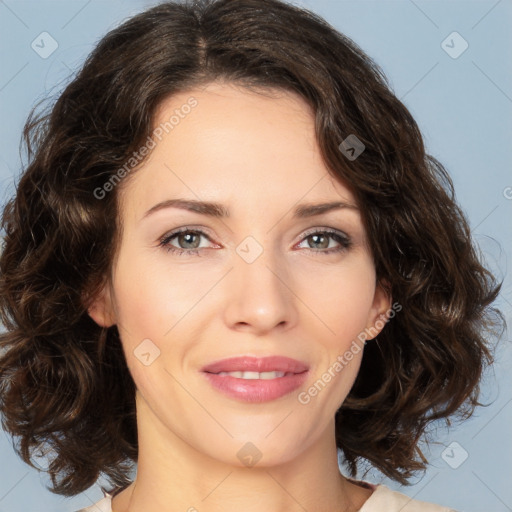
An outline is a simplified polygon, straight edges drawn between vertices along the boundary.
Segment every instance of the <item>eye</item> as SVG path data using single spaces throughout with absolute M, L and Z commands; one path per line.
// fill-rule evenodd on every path
M 174 231 L 164 236 L 160 241 L 159 245 L 168 251 L 180 255 L 186 254 L 191 255 L 200 254 L 199 248 L 205 248 L 200 246 L 201 240 L 201 236 L 209 240 L 210 240 L 207 234 L 200 230 L 193 230 L 187 227 L 184 227 Z M 175 239 L 179 246 L 177 247 L 170 242 Z
M 325 254 L 337 253 L 349 249 L 352 244 L 351 239 L 344 233 L 335 230 L 327 229 L 308 232 L 303 240 L 308 242 L 308 249 Z M 335 241 L 339 246 L 331 247 L 331 241 Z M 305 242 L 301 242 L 302 245 Z M 321 250 L 326 249 L 328 250 Z
M 208 248 L 206 246 L 201 246 L 201 237 L 211 241 L 208 235 L 204 232 L 198 229 L 192 229 L 188 227 L 184 227 L 167 234 L 160 240 L 159 246 L 164 248 L 168 252 L 178 255 L 201 255 L 200 249 Z M 315 253 L 328 254 L 345 251 L 351 247 L 352 243 L 350 237 L 342 232 L 330 229 L 323 229 L 321 230 L 317 229 L 306 234 L 300 245 L 307 241 L 309 246 L 305 248 Z M 332 247 L 331 243 L 333 241 L 339 245 Z M 172 243 L 175 239 L 177 246 Z

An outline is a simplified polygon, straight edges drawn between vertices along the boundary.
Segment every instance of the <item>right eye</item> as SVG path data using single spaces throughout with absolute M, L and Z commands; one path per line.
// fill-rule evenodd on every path
M 198 255 L 200 251 L 198 250 L 205 247 L 200 247 L 201 237 L 205 237 L 206 239 L 210 240 L 207 234 L 202 231 L 188 228 L 181 228 L 165 235 L 160 241 L 159 246 L 163 247 L 166 251 L 179 255 L 183 255 L 187 254 L 192 255 Z M 170 242 L 176 239 L 178 243 L 184 247 L 177 247 Z

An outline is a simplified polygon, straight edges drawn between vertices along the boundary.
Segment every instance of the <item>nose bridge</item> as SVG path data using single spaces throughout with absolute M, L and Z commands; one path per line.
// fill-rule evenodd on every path
M 290 286 L 288 272 L 285 271 L 284 256 L 279 254 L 270 244 L 271 237 L 257 239 L 250 235 L 237 245 L 234 257 L 234 267 L 229 277 L 229 293 L 228 306 L 225 311 L 227 322 L 232 326 L 243 324 L 247 324 L 256 330 L 268 330 L 282 323 L 294 323 L 296 314 L 294 303 L 292 299 L 293 295 L 288 287 Z

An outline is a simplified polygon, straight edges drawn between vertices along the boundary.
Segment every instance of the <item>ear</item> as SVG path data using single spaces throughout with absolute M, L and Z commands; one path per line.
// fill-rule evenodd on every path
M 101 290 L 90 304 L 90 305 L 87 309 L 89 315 L 99 326 L 106 327 L 110 327 L 116 323 L 116 317 L 114 313 L 114 307 L 109 284 L 107 282 Z
M 375 289 L 373 303 L 368 316 L 368 321 L 366 327 L 366 331 L 364 331 L 370 335 L 365 339 L 370 340 L 375 338 L 383 329 L 389 317 L 389 312 L 391 309 L 392 299 L 390 291 L 391 291 L 391 287 L 387 281 L 383 282 L 378 282 Z

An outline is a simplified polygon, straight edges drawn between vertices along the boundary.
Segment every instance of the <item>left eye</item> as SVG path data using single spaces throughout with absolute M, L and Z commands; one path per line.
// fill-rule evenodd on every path
M 307 249 L 328 249 L 321 251 L 314 251 L 324 253 L 339 252 L 348 249 L 351 244 L 349 237 L 341 233 L 332 231 L 318 231 L 307 234 L 302 244 L 307 241 L 309 246 Z M 330 241 L 333 240 L 340 245 L 337 247 L 330 247 Z

